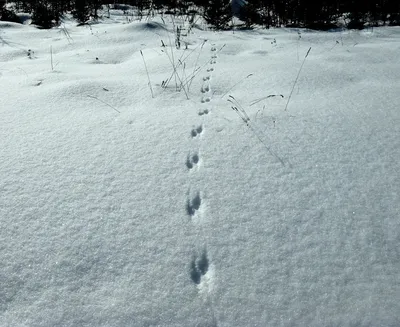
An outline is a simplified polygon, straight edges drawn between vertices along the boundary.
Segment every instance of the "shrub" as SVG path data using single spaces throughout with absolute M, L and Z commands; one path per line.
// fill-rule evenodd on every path
M 0 21 L 7 21 L 17 23 L 21 23 L 21 21 L 17 15 L 13 12 L 9 10 L 5 9 L 7 8 L 2 7 L 1 9 L 0 7 Z
M 49 6 L 44 3 L 38 3 L 33 10 L 32 19 L 32 23 L 46 29 L 52 28 L 54 26 L 58 25 L 60 21 L 61 13 L 57 12 L 56 12 Z
M 396 13 L 398 14 L 394 14 L 390 15 L 389 22 L 389 26 L 400 26 L 400 13 Z
M 353 19 L 347 24 L 347 28 L 350 29 L 356 29 L 360 30 L 364 29 L 365 22 L 363 20 L 359 19 Z

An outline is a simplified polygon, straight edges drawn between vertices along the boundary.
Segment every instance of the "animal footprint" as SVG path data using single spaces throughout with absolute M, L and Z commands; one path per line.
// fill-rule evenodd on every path
M 200 284 L 204 275 L 206 275 L 209 269 L 209 260 L 208 258 L 206 249 L 204 249 L 199 257 L 194 257 L 192 260 L 190 267 L 190 276 L 192 281 L 196 284 Z
M 210 64 L 216 64 L 216 60 L 215 59 L 211 59 L 210 62 Z
M 212 78 L 209 76 L 205 76 L 204 78 L 203 76 L 203 81 L 208 81 Z
M 197 192 L 197 193 L 192 199 L 187 201 L 187 204 L 186 209 L 189 216 L 193 217 L 195 214 L 200 208 L 202 200 L 199 192 Z
M 208 109 L 203 110 L 199 111 L 198 115 L 200 116 L 209 114 L 210 112 L 210 110 Z
M 211 68 L 207 69 L 207 72 L 213 72 L 214 70 L 214 68 Z
M 212 59 L 216 59 L 217 57 L 217 55 L 212 55 L 211 57 Z
M 195 165 L 197 165 L 199 162 L 200 161 L 198 153 L 193 155 L 189 155 L 187 158 L 186 165 L 188 169 L 193 169 Z
M 211 101 L 211 98 L 209 97 L 203 97 L 201 101 L 202 103 L 206 103 Z
M 210 91 L 210 85 L 203 85 L 201 89 L 202 94 L 203 93 L 206 93 Z
M 194 137 L 199 136 L 202 134 L 203 130 L 203 126 L 201 125 L 196 128 L 192 129 L 191 134 L 192 138 L 196 138 Z
M 211 50 L 212 52 L 213 50 L 213 52 L 217 50 L 216 47 L 212 47 Z

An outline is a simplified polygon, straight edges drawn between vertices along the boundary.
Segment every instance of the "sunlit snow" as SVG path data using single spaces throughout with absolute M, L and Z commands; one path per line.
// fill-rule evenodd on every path
M 309 30 L 283 29 L 213 32 L 201 24 L 188 31 L 188 24 L 174 20 L 183 26 L 180 50 L 175 45 L 174 27 L 170 17 L 130 22 L 119 11 L 88 28 L 69 20 L 59 28 L 40 30 L 32 26 L 0 22 L 0 326 L 158 326 L 162 327 L 329 326 L 400 326 L 400 27 L 386 27 L 355 31 L 314 32 Z

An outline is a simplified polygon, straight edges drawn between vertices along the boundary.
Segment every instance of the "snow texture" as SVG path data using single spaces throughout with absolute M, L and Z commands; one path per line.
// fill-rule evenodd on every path
M 0 22 L 0 326 L 163 326 L 167 327 L 322 326 L 400 326 L 400 109 L 400 28 L 394 27 L 360 31 L 315 32 L 291 29 L 215 32 L 195 28 L 182 35 L 181 48 L 176 50 L 171 19 L 126 23 L 126 17 L 113 10 L 111 18 L 94 25 L 77 27 L 75 22 L 67 20 L 63 27 L 47 30 L 9 23 Z M 176 92 L 183 81 L 187 80 L 185 91 Z M 176 63 L 179 78 L 174 75 L 171 60 Z M 151 97 L 148 75 L 155 97 Z

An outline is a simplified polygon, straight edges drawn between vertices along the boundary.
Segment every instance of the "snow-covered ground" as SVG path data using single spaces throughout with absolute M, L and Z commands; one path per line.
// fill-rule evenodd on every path
M 167 327 L 324 326 L 400 326 L 400 28 L 396 27 L 359 31 L 323 32 L 285 29 L 215 32 L 195 28 L 182 37 L 181 49 L 175 49 L 174 29 L 169 18 L 129 22 L 115 10 L 113 17 L 90 27 L 78 27 L 71 20 L 62 28 L 42 31 L 31 26 L 0 22 L 0 326 L 163 326 Z M 154 94 L 153 98 L 147 81 L 149 76 Z M 167 88 L 160 86 L 172 76 Z M 170 61 L 178 65 L 176 75 Z M 183 83 L 185 91 L 175 91 Z

